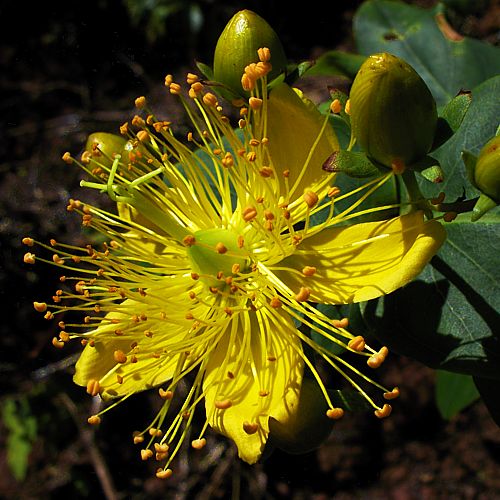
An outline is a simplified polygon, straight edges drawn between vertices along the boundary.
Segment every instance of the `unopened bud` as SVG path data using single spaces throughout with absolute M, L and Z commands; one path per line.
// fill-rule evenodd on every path
M 429 152 L 433 143 L 437 121 L 436 103 L 427 85 L 412 67 L 400 58 L 387 53 L 378 53 L 368 57 L 357 73 L 350 92 L 350 116 L 353 133 L 360 145 L 369 157 L 390 168 L 395 161 L 407 166 L 417 161 Z

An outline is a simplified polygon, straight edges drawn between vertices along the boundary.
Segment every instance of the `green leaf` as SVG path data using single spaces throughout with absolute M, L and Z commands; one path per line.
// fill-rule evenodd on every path
M 437 371 L 436 386 L 436 391 L 435 396 L 438 409 L 443 418 L 449 420 L 459 413 L 468 406 L 478 399 L 479 393 L 471 376 L 460 374 L 440 370 Z
M 446 225 L 448 237 L 441 250 L 415 281 L 394 293 L 376 301 L 371 301 L 361 305 L 363 317 L 368 327 L 379 340 L 396 352 L 420 361 L 428 366 L 471 375 L 500 379 L 500 340 L 498 328 L 500 321 L 500 288 L 499 284 L 500 254 L 497 249 L 500 236 L 500 216 L 488 214 L 478 222 L 471 223 L 467 214 Z
M 37 423 L 35 418 L 32 414 L 27 399 L 13 400 L 15 399 L 6 399 L 3 404 L 2 416 L 4 424 L 8 431 L 6 451 L 7 449 L 7 462 L 16 480 L 21 481 L 26 477 L 28 466 L 29 455 L 32 448 L 32 444 L 36 437 L 37 427 Z
M 316 60 L 316 64 L 312 66 L 308 71 L 308 75 L 315 76 L 333 76 L 337 75 L 344 76 L 353 80 L 360 67 L 366 58 L 366 56 L 337 50 L 332 50 L 323 54 Z
M 472 101 L 459 129 L 446 143 L 431 153 L 431 156 L 438 160 L 445 174 L 444 182 L 437 186 L 427 183 L 420 184 L 423 193 L 429 197 L 434 197 L 441 191 L 446 192 L 446 201 L 453 200 L 465 194 L 467 198 L 473 198 L 479 194 L 476 188 L 470 183 L 462 157 L 462 152 L 467 151 L 476 155 L 486 142 L 494 136 L 499 123 L 500 111 L 500 75 L 488 80 L 472 90 Z
M 498 426 L 500 426 L 500 402 L 498 382 L 495 380 L 478 377 L 474 377 L 474 382 L 491 416 Z
M 414 68 L 424 80 L 432 91 L 438 105 L 444 105 L 457 95 L 461 89 L 471 89 L 487 79 L 496 75 L 500 66 L 500 48 L 466 37 L 459 41 L 453 40 L 443 34 L 446 30 L 441 30 L 437 21 L 443 19 L 440 5 L 432 9 L 424 9 L 399 2 L 384 0 L 368 0 L 361 5 L 354 18 L 353 28 L 358 50 L 361 54 L 369 55 L 378 52 L 388 52 L 402 58 Z
M 455 97 L 440 110 L 434 142 L 434 143 L 431 149 L 433 150 L 445 143 L 459 128 L 471 103 L 471 92 L 466 92 Z

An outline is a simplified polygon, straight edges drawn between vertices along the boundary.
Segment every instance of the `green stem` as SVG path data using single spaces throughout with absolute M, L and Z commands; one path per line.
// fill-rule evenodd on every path
M 427 218 L 432 218 L 432 210 L 429 203 L 426 199 L 422 194 L 416 179 L 415 172 L 409 169 L 406 169 L 401 176 L 405 185 L 408 195 L 411 206 L 424 211 Z

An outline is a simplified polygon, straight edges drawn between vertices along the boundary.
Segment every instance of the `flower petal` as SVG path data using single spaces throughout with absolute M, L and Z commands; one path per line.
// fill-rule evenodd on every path
M 386 221 L 358 224 L 346 227 L 326 229 L 304 241 L 294 254 L 281 262 L 279 267 L 287 267 L 300 272 L 277 271 L 276 275 L 292 290 L 298 290 L 302 287 L 309 287 L 311 301 L 339 304 L 366 301 L 391 292 L 405 285 L 415 278 L 438 250 L 447 236 L 443 227 L 438 221 L 425 221 L 422 212 L 414 212 L 409 214 Z M 300 273 L 307 265 L 318 269 L 314 275 L 306 277 Z
M 211 426 L 219 432 L 231 438 L 236 444 L 240 458 L 250 464 L 254 463 L 260 458 L 269 434 L 269 418 L 272 417 L 285 425 L 298 404 L 303 371 L 302 348 L 296 333 L 296 327 L 289 316 L 276 310 L 264 308 L 251 315 L 241 315 L 239 321 L 236 317 L 211 355 L 205 369 L 204 387 L 207 418 Z M 220 409 L 215 406 L 222 401 L 230 401 L 231 406 L 226 409 Z
M 292 88 L 285 84 L 281 84 L 271 91 L 268 103 L 268 150 L 275 168 L 279 171 L 290 170 L 289 183 L 291 187 L 302 172 L 303 176 L 295 191 L 294 197 L 302 196 L 304 190 L 325 175 L 322 165 L 332 152 L 339 149 L 338 142 L 331 126 L 327 125 L 309 161 L 306 165 L 309 154 L 323 126 L 325 118 L 316 108 L 313 104 L 302 99 Z

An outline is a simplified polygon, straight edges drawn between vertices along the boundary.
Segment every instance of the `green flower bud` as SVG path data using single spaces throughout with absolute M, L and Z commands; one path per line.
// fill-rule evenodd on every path
M 250 10 L 242 10 L 233 16 L 226 26 L 219 38 L 215 49 L 213 71 L 214 80 L 222 83 L 234 93 L 240 95 L 248 95 L 243 91 L 241 80 L 245 67 L 251 63 L 259 61 L 257 50 L 264 47 L 270 48 L 272 69 L 267 76 L 268 80 L 272 80 L 285 70 L 287 62 L 283 47 L 277 35 L 270 25 L 262 18 Z
M 333 429 L 334 421 L 327 417 L 326 413 L 328 409 L 325 399 L 317 382 L 308 378 L 304 378 L 302 385 L 298 407 L 296 413 L 286 425 L 279 422 L 271 418 L 269 423 L 270 427 L 270 431 L 269 444 L 279 448 L 286 452 L 294 454 L 306 453 L 320 446 L 328 437 Z
M 421 78 L 409 64 L 395 56 L 387 53 L 370 55 L 362 65 L 354 80 L 350 94 L 350 112 L 352 131 L 358 142 L 369 157 L 388 167 L 399 165 L 407 166 L 419 160 L 429 152 L 433 143 L 437 121 L 436 103 L 429 89 Z
M 85 150 L 90 154 L 90 158 L 96 161 L 97 163 L 107 167 L 110 167 L 116 154 L 123 154 L 123 151 L 127 142 L 127 139 L 114 134 L 103 132 L 97 132 L 89 135 L 86 144 Z
M 500 204 L 500 135 L 491 139 L 484 145 L 479 154 L 474 171 L 474 182 L 478 189 L 496 202 Z

